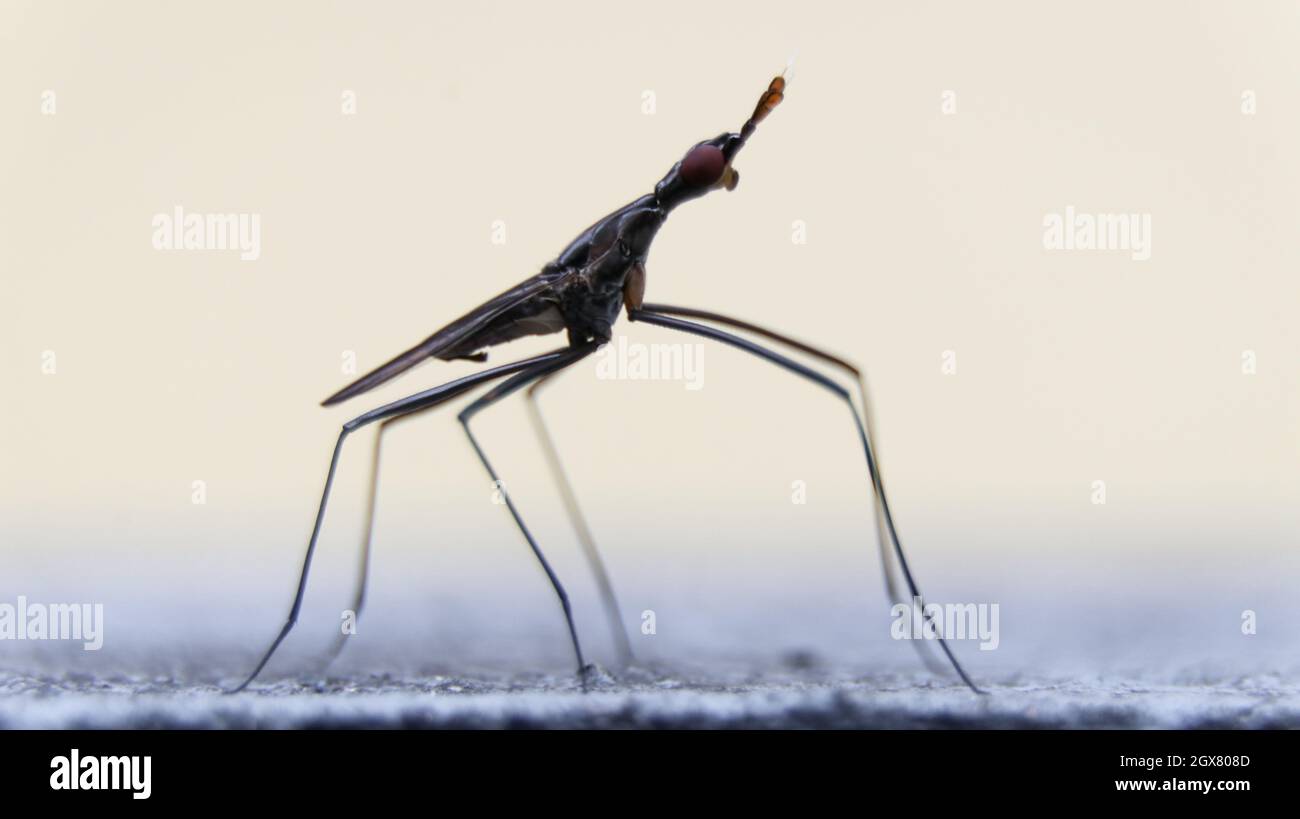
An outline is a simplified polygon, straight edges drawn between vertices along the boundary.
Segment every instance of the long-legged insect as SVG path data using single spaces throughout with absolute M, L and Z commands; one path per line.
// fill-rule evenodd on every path
M 768 114 L 784 99 L 785 78 L 774 77 L 739 133 L 725 133 L 694 145 L 648 193 L 593 223 L 536 275 L 492 299 L 323 401 L 329 407 L 375 388 L 429 358 L 486 361 L 486 348 L 525 336 L 567 331 L 568 347 L 481 371 L 376 408 L 345 423 L 335 444 L 293 602 L 287 620 L 249 677 L 233 691 L 240 691 L 255 679 L 296 623 L 343 444 L 351 433 L 374 422 L 382 424 L 376 441 L 366 536 L 354 609 L 359 614 L 368 575 L 380 438 L 390 424 L 436 406 L 492 381 L 504 378 L 457 415 L 474 450 L 495 485 L 503 485 L 469 424 L 474 415 L 525 387 L 543 445 L 599 584 L 622 657 L 631 657 L 613 590 L 536 406 L 534 391 L 549 378 L 586 357 L 612 338 L 612 326 L 623 309 L 630 319 L 711 339 L 760 357 L 831 392 L 848 406 L 865 456 L 872 489 L 886 587 L 892 601 L 902 601 L 893 575 L 897 568 L 914 600 L 921 596 L 901 546 L 873 448 L 870 404 L 860 371 L 845 360 L 762 327 L 708 311 L 644 303 L 646 256 L 660 227 L 675 207 L 718 189 L 734 190 L 739 180 L 733 159 Z M 504 487 L 500 492 L 515 522 L 548 577 L 561 604 L 581 677 L 588 672 L 566 591 Z M 718 329 L 711 324 L 730 326 L 791 348 L 851 374 L 857 380 L 861 414 L 850 391 L 825 374 L 748 339 Z M 978 691 L 940 635 L 937 642 L 962 681 L 973 690 Z

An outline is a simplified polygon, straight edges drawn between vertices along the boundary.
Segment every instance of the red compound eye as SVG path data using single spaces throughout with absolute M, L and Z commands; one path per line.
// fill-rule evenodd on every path
M 692 149 L 682 161 L 680 171 L 683 178 L 687 183 L 693 186 L 707 186 L 716 183 L 722 175 L 726 164 L 725 157 L 720 149 L 711 145 L 701 145 Z

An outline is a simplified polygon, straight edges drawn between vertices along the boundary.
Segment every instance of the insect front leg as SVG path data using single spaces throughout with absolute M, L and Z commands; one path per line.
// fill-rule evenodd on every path
M 857 413 L 851 394 L 843 387 L 826 376 L 779 353 L 735 335 L 704 325 L 675 318 L 643 308 L 629 311 L 629 319 L 648 323 L 715 340 L 762 358 L 831 392 L 845 402 L 852 412 L 853 420 L 863 448 L 873 489 L 879 494 L 886 528 L 890 536 L 901 571 L 913 598 L 921 598 L 920 592 L 911 572 L 897 534 L 897 530 L 885 496 L 866 426 Z M 937 642 L 960 678 L 974 692 L 983 693 L 971 680 L 959 663 L 944 639 L 940 636 Z
M 882 574 L 888 599 L 893 604 L 911 605 L 912 600 L 903 595 L 898 583 L 900 571 L 895 553 L 896 547 L 886 526 L 887 506 L 883 472 L 877 442 L 873 403 L 870 398 L 865 373 L 858 366 L 842 357 L 769 328 L 713 311 L 655 303 L 643 305 L 647 312 L 684 317 L 726 326 L 762 337 L 818 360 L 844 373 L 856 383 L 861 422 L 865 428 L 869 447 L 875 459 L 875 469 L 873 473 L 873 506 L 877 545 L 882 567 Z M 925 641 L 911 641 L 923 663 L 934 673 L 941 673 L 943 669 L 933 654 L 932 647 Z

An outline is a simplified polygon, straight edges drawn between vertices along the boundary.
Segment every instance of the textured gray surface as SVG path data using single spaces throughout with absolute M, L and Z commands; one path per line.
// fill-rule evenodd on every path
M 990 695 L 983 697 L 925 675 L 840 680 L 813 670 L 756 676 L 734 675 L 709 677 L 637 670 L 620 672 L 617 679 L 602 671 L 584 694 L 575 678 L 560 676 L 402 676 L 328 677 L 317 683 L 281 680 L 262 683 L 239 695 L 225 695 L 216 684 L 194 684 L 167 677 L 3 674 L 0 679 L 0 725 L 7 728 L 311 728 L 324 727 L 437 728 L 1300 728 L 1300 685 L 1270 674 L 1214 679 L 1192 674 L 1162 681 L 1104 677 L 1081 679 L 1015 679 L 989 685 Z
M 613 565 L 634 650 L 645 671 L 621 672 L 598 598 L 576 547 L 556 549 L 587 658 L 611 670 L 584 695 L 571 674 L 572 650 L 553 592 L 510 531 L 491 525 L 474 553 L 445 546 L 403 553 L 387 547 L 376 559 L 370 601 L 357 634 L 325 674 L 320 669 L 349 599 L 356 549 L 324 550 L 296 628 L 252 690 L 233 697 L 220 693 L 253 667 L 282 624 L 301 558 L 300 549 L 280 544 L 260 557 L 232 551 L 198 563 L 178 548 L 173 560 L 142 571 L 127 555 L 101 555 L 83 565 L 59 563 L 48 549 L 14 551 L 18 568 L 5 584 L 36 601 L 103 601 L 106 638 L 99 652 L 69 641 L 0 641 L 0 726 L 9 727 L 679 727 L 1300 727 L 1300 602 L 1294 595 L 1295 559 L 1281 550 L 1249 559 L 1227 549 L 1179 548 L 1176 559 L 1126 551 L 1063 548 L 1018 551 L 1009 559 L 990 547 L 946 554 L 921 551 L 916 566 L 935 599 L 997 603 L 1001 611 L 999 647 L 985 652 L 973 640 L 957 641 L 952 649 L 990 696 L 975 698 L 942 666 L 928 672 L 911 647 L 893 639 L 875 555 L 847 536 L 800 549 L 690 542 L 653 552 L 636 542 L 620 543 Z M 642 613 L 656 612 L 657 631 L 642 632 Z M 1243 630 L 1245 612 L 1258 617 L 1257 631 Z

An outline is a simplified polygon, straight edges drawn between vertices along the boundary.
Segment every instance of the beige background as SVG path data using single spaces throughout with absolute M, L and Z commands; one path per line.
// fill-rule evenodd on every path
M 1160 643 L 1263 662 L 1293 652 L 1300 488 L 1300 381 L 1296 231 L 1300 224 L 1300 4 L 1278 3 L 564 3 L 219 3 L 22 3 L 0 2 L 0 456 L 1 594 L 109 603 L 109 648 L 160 638 L 180 652 L 199 628 L 223 644 L 251 648 L 270 636 L 287 601 L 338 425 L 371 406 L 470 371 L 474 365 L 433 363 L 367 397 L 327 411 L 316 403 L 350 379 L 339 371 L 344 350 L 371 367 L 536 269 L 595 217 L 647 190 L 692 142 L 739 126 L 768 78 L 799 53 L 788 98 L 737 160 L 743 184 L 674 213 L 650 257 L 648 299 L 724 310 L 823 344 L 865 365 L 876 396 L 881 450 L 904 538 L 931 598 L 1004 602 L 1002 663 L 1015 669 L 1040 650 L 1096 662 L 1110 650 Z M 869 663 L 881 656 L 856 639 L 879 639 L 881 595 L 859 453 L 841 405 L 763 363 L 712 345 L 704 350 L 704 386 L 597 379 L 585 364 L 548 393 L 545 404 L 630 613 L 655 608 L 661 632 L 650 650 L 681 660 L 709 646 L 774 651 L 811 644 Z M 564 645 L 553 603 L 449 412 L 394 431 L 384 468 L 374 620 L 438 657 L 452 640 L 475 640 L 484 657 L 513 657 L 537 631 L 562 664 Z M 482 418 L 481 437 L 570 584 L 593 645 L 604 637 L 589 584 L 517 400 Z M 356 545 L 369 439 L 358 438 L 345 455 L 300 650 L 323 644 L 341 605 Z M 242 263 L 235 252 L 160 252 L 151 247 L 151 217 L 179 205 L 190 211 L 261 214 L 261 259 Z M 1083 212 L 1150 212 L 1153 256 L 1043 250 L 1042 218 L 1071 204 Z M 616 329 L 641 343 L 683 339 L 625 321 Z M 494 350 L 495 362 L 547 349 L 550 338 Z M 1263 612 L 1258 638 L 1239 637 L 1239 613 Z M 207 482 L 208 504 L 190 504 L 192 481 Z M 808 504 L 790 503 L 792 481 L 808 483 Z M 1242 351 L 1256 351 L 1258 374 L 1241 374 Z M 942 351 L 956 351 L 957 374 L 940 373 Z M 340 114 L 343 91 L 356 92 L 357 115 Z M 1107 481 L 1107 505 L 1090 503 L 1096 479 Z M 43 91 L 56 92 L 57 115 L 41 115 Z M 57 375 L 40 372 L 44 350 L 57 353 Z M 493 220 L 506 222 L 507 243 L 490 242 Z M 794 220 L 807 224 L 807 244 L 791 242 Z M 1257 114 L 1242 115 L 1244 91 L 1256 95 Z M 946 90 L 955 92 L 956 114 L 940 112 Z

